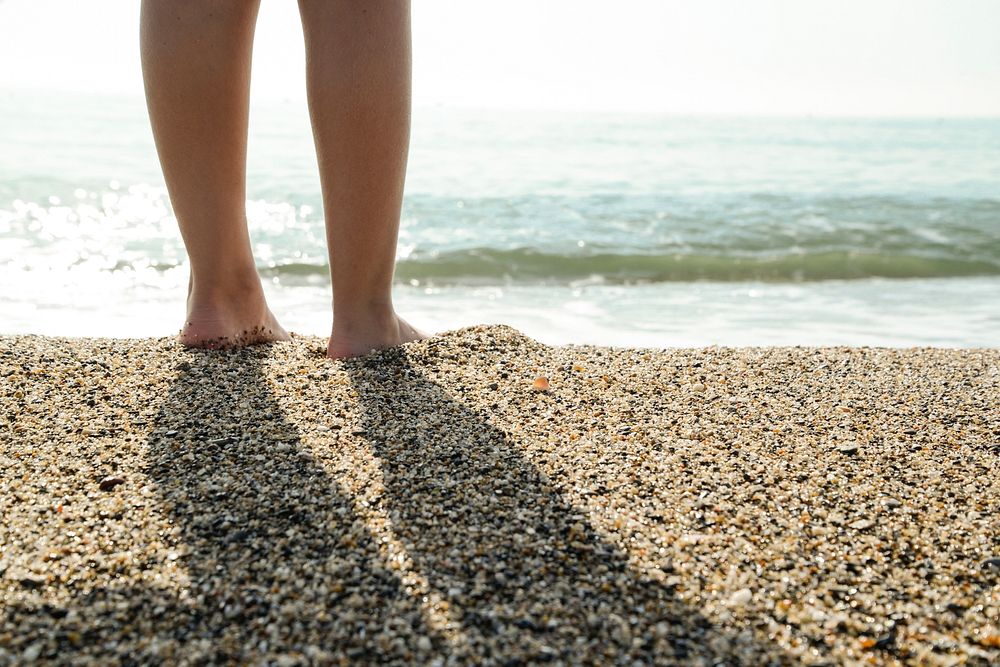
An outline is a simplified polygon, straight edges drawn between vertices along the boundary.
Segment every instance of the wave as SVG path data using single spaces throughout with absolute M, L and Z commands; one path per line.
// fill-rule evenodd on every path
M 395 281 L 416 285 L 535 284 L 567 284 L 594 282 L 613 284 L 707 281 L 729 282 L 746 281 L 779 282 L 800 282 L 881 278 L 900 279 L 962 277 L 1000 275 L 1000 258 L 994 261 L 969 258 L 924 256 L 854 251 L 836 251 L 735 256 L 702 254 L 554 254 L 527 248 L 504 250 L 489 248 L 471 248 L 400 260 L 396 266 Z M 291 280 L 326 276 L 329 267 L 319 264 L 290 263 L 262 268 L 263 275 Z
M 433 195 L 410 196 L 400 233 L 401 254 L 396 269 L 396 281 L 417 285 L 569 285 L 581 283 L 628 284 L 703 281 L 730 282 L 808 282 L 834 280 L 950 278 L 1000 275 L 1000 200 L 889 195 L 851 197 L 764 193 L 718 196 L 616 195 L 606 193 L 583 196 L 534 195 L 521 197 L 456 198 Z M 119 187 L 97 193 L 78 188 L 64 204 L 57 195 L 34 201 L 15 200 L 9 208 L 0 207 L 0 264 L 67 270 L 168 270 L 178 266 L 184 253 L 163 189 L 141 186 Z M 249 203 L 248 216 L 263 274 L 290 285 L 327 283 L 323 221 L 309 205 L 285 201 Z

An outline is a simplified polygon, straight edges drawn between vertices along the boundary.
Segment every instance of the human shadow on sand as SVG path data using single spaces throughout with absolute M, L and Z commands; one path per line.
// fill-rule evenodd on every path
M 325 664 L 389 662 L 403 664 L 414 661 L 413 645 L 426 634 L 417 599 L 405 594 L 397 577 L 377 561 L 378 547 L 355 512 L 352 499 L 302 445 L 298 429 L 287 420 L 263 367 L 270 351 L 266 345 L 233 351 L 178 351 L 177 375 L 159 397 L 151 386 L 149 399 L 158 403 L 145 447 L 145 474 L 168 529 L 142 528 L 135 552 L 147 561 L 132 569 L 149 573 L 137 584 L 88 587 L 75 594 L 70 605 L 8 606 L 6 615 L 20 627 L 34 627 L 35 656 L 53 664 Z
M 776 651 L 730 629 L 713 626 L 706 617 L 677 598 L 671 588 L 635 572 L 622 551 L 597 533 L 582 510 L 573 507 L 526 457 L 523 444 L 491 425 L 487 417 L 444 390 L 401 347 L 347 362 L 306 361 L 295 373 L 333 364 L 326 376 L 349 380 L 357 395 L 344 404 L 360 427 L 349 441 L 369 445 L 381 470 L 384 509 L 394 535 L 430 594 L 414 593 L 387 564 L 351 496 L 313 454 L 281 405 L 293 401 L 298 417 L 330 422 L 329 387 L 320 378 L 276 396 L 264 367 L 271 350 L 265 346 L 230 352 L 185 351 L 176 376 L 161 400 L 146 443 L 146 473 L 158 496 L 159 510 L 173 527 L 160 533 L 159 552 L 143 543 L 157 577 L 138 586 L 97 588 L 75 598 L 72 608 L 36 615 L 38 632 L 52 635 L 42 654 L 67 665 L 87 659 L 125 664 L 169 663 L 204 664 L 535 664 L 759 664 L 791 662 Z M 432 623 L 426 607 L 436 595 L 447 618 Z
M 627 555 L 596 532 L 583 511 L 572 506 L 526 457 L 522 443 L 490 424 L 488 416 L 463 403 L 429 378 L 401 347 L 344 363 L 356 389 L 370 443 L 382 467 L 389 511 L 398 538 L 406 544 L 415 569 L 423 573 L 431 587 L 449 600 L 452 620 L 460 631 L 451 644 L 438 647 L 453 656 L 511 664 L 554 661 L 567 664 L 763 664 L 786 661 L 773 647 L 758 646 L 749 634 L 712 626 L 706 617 L 677 598 L 670 586 L 641 575 L 628 562 Z
M 192 351 L 165 399 L 148 442 L 149 473 L 178 529 L 184 568 L 190 580 L 187 599 L 175 602 L 156 634 L 190 649 L 201 644 L 206 650 L 200 655 L 209 662 L 254 662 L 280 658 L 324 663 L 339 657 L 362 662 L 409 659 L 413 655 L 408 646 L 390 641 L 394 635 L 417 637 L 425 634 L 416 601 L 403 594 L 398 577 L 375 561 L 378 549 L 353 508 L 353 501 L 302 445 L 298 429 L 287 421 L 262 368 L 269 350 L 266 346 L 225 353 Z

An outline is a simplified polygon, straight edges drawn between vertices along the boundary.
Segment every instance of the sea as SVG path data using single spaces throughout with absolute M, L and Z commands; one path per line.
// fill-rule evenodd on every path
M 798 345 L 1000 347 L 1000 119 L 926 119 L 699 116 L 416 108 L 397 256 L 394 298 L 399 312 L 421 328 L 436 332 L 480 323 L 505 323 L 542 342 L 644 347 Z M 189 266 L 161 175 L 142 97 L 10 90 L 0 91 L 0 334 L 136 337 L 172 335 L 182 322 Z M 255 256 L 272 309 L 286 328 L 305 335 L 329 333 L 331 300 L 319 182 L 305 102 L 289 100 L 255 103 L 251 109 L 247 210 Z

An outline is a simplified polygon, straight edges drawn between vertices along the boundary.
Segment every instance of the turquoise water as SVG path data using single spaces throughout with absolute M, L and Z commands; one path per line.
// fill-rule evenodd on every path
M 398 307 L 420 325 L 436 330 L 478 322 L 507 322 L 544 341 L 654 346 L 725 344 L 828 344 L 1000 346 L 1000 120 L 783 119 L 417 110 L 396 270 Z M 0 332 L 75 335 L 166 335 L 180 323 L 187 272 L 184 252 L 166 197 L 141 99 L 0 91 Z M 248 178 L 248 209 L 255 252 L 274 309 L 291 330 L 320 334 L 329 328 L 329 293 L 318 180 L 305 108 L 297 103 L 253 108 Z

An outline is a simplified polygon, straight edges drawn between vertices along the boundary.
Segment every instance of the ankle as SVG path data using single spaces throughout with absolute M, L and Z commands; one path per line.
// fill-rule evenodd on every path
M 257 302 L 263 303 L 264 295 L 259 276 L 254 270 L 252 274 L 248 273 L 232 274 L 222 277 L 204 278 L 192 277 L 188 300 L 188 309 L 200 307 L 212 308 L 230 306 L 243 306 Z
M 339 323 L 350 326 L 358 325 L 369 326 L 383 326 L 395 324 L 397 316 L 391 299 L 379 299 L 368 301 L 356 301 L 348 303 L 334 303 L 333 313 L 335 326 Z

